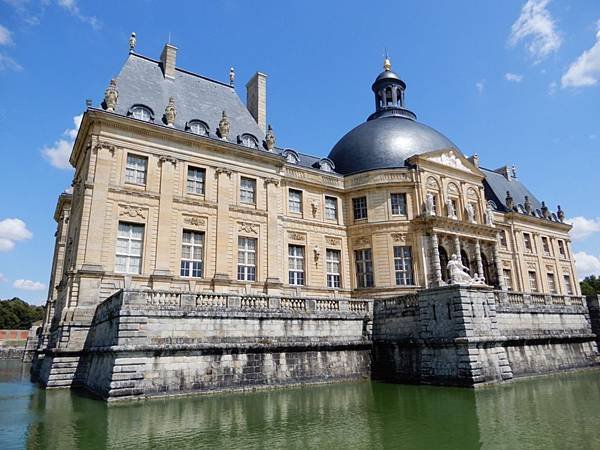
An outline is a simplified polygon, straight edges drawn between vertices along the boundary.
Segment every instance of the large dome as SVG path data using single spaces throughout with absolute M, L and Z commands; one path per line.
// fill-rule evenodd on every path
M 342 137 L 329 154 L 329 158 L 334 162 L 337 173 L 348 174 L 376 169 L 401 167 L 405 165 L 405 160 L 411 156 L 432 151 L 450 148 L 458 149 L 448 138 L 430 127 L 408 118 L 393 116 L 387 116 L 370 120 L 358 126 Z
M 413 155 L 450 148 L 459 150 L 449 139 L 432 128 L 416 121 L 416 115 L 404 107 L 404 92 L 407 87 L 397 74 L 391 71 L 391 64 L 386 57 L 383 70 L 373 84 L 372 89 L 375 94 L 376 110 L 366 122 L 356 127 L 340 139 L 330 152 L 329 157 L 334 163 L 336 172 L 348 174 L 383 168 L 395 168 L 405 166 L 405 160 Z

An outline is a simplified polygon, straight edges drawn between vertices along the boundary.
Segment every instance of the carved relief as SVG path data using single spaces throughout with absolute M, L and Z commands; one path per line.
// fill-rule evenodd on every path
M 139 207 L 127 205 L 120 205 L 119 217 L 120 216 L 127 216 L 133 218 L 139 217 L 143 219 L 146 219 L 146 209 Z
M 275 178 L 265 178 L 264 181 L 265 186 L 269 186 L 267 185 L 272 184 L 275 186 L 279 186 L 279 180 Z
M 206 220 L 204 218 L 195 216 L 186 216 L 188 217 L 184 217 L 183 222 L 189 225 L 191 225 L 199 227 L 203 226 L 206 224 Z
M 472 188 L 469 188 L 467 191 L 467 198 L 471 200 L 478 200 L 478 196 L 476 191 Z
M 453 151 L 449 151 L 438 156 L 429 158 L 429 160 L 443 165 L 465 171 L 470 172 L 470 171 L 463 163 L 461 159 L 457 157 Z
M 114 154 L 117 149 L 115 145 L 102 142 L 98 142 L 92 149 L 92 153 L 96 154 L 101 150 L 108 150 L 111 154 L 111 156 L 114 156 Z
M 391 236 L 394 242 L 406 242 L 407 235 L 404 233 L 392 233 Z
M 219 167 L 215 169 L 215 176 L 218 177 L 221 173 L 226 174 L 230 179 L 233 172 L 231 169 L 223 167 Z
M 511 262 L 506 260 L 502 261 L 502 263 L 503 267 L 508 268 L 512 267 L 511 266 Z
M 333 237 L 325 237 L 326 244 L 332 246 L 341 246 L 341 238 Z
M 313 218 L 316 218 L 319 208 L 320 204 L 318 200 L 313 200 L 311 203 L 311 209 Z
M 257 234 L 258 234 L 259 225 L 248 222 L 240 222 L 238 223 L 239 227 L 238 232 Z
M 173 166 L 176 166 L 177 162 L 177 159 L 174 157 L 167 155 L 163 155 L 159 157 L 159 164 L 162 164 L 166 162 L 169 162 L 173 164 Z
M 437 181 L 434 177 L 430 177 L 427 179 L 426 186 L 429 188 L 436 190 L 439 188 L 439 185 Z
M 536 270 L 536 266 L 535 263 L 529 262 L 527 264 L 527 268 L 531 270 Z
M 448 186 L 447 191 L 449 195 L 459 195 L 459 190 L 455 183 L 449 183 Z
M 300 241 L 304 242 L 306 237 L 304 234 L 296 232 L 289 232 L 288 235 L 290 240 Z
M 363 236 L 356 238 L 354 241 L 355 246 L 370 245 L 370 238 L 366 236 Z

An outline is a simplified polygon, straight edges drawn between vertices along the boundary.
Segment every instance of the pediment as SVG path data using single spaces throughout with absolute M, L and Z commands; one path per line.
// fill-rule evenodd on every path
M 418 155 L 414 158 L 417 165 L 419 161 L 423 162 L 427 162 L 457 170 L 474 175 L 484 175 L 473 164 L 458 151 L 453 149 L 447 149 L 443 150 L 439 150 Z

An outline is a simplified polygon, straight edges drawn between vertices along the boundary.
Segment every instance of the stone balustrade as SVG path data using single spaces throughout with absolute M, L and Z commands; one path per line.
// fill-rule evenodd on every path
M 583 297 L 570 295 L 549 294 L 529 293 L 510 291 L 494 291 L 494 296 L 496 304 L 521 305 L 542 305 L 565 306 L 584 306 Z

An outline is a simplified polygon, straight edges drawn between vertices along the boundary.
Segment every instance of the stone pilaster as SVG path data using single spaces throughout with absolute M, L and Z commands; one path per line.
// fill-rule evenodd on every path
M 157 241 L 155 265 L 153 275 L 155 278 L 164 277 L 169 277 L 172 275 L 170 258 L 172 243 L 171 236 L 171 230 L 173 214 L 173 196 L 174 176 L 177 160 L 169 156 L 163 156 L 158 160 L 161 167 L 160 190 L 160 199 L 158 217 L 158 225 L 156 231 L 156 239 Z
M 229 215 L 229 204 L 234 203 L 232 192 L 232 180 L 233 170 L 226 168 L 217 168 L 215 171 L 215 176 L 217 180 L 217 207 L 216 230 L 216 249 L 220 249 L 216 252 L 215 271 L 213 282 L 213 286 L 216 290 L 220 284 L 227 283 L 231 277 L 229 275 L 230 269 L 227 264 L 227 256 L 231 234 L 233 232 Z
M 266 202 L 267 206 L 267 230 L 266 237 L 268 245 L 267 253 L 267 272 L 266 281 L 267 289 L 269 294 L 278 294 L 282 284 L 281 280 L 282 274 L 281 249 L 282 245 L 282 233 L 279 232 L 278 217 L 278 192 L 279 180 L 272 178 L 267 178 L 265 181 L 267 196 Z

